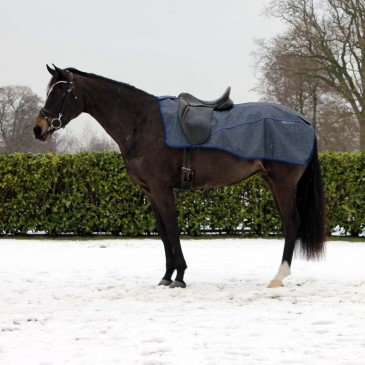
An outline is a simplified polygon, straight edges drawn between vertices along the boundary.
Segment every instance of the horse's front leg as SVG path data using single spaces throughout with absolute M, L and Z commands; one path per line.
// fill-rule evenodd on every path
M 184 274 L 187 267 L 182 250 L 179 237 L 179 228 L 177 218 L 177 212 L 175 200 L 172 189 L 162 188 L 158 187 L 150 190 L 147 194 L 152 206 L 156 219 L 159 231 L 165 248 L 166 262 L 166 272 L 159 285 L 168 285 L 172 288 L 178 287 L 185 288 Z M 177 272 L 175 280 L 171 283 L 171 277 L 175 269 Z
M 169 286 L 172 284 L 172 276 L 175 270 L 175 266 L 174 261 L 172 247 L 167 235 L 164 223 L 156 205 L 153 200 L 149 192 L 146 191 L 146 195 L 150 203 L 156 220 L 158 231 L 163 242 L 164 246 L 166 262 L 166 272 L 161 280 L 158 285 Z

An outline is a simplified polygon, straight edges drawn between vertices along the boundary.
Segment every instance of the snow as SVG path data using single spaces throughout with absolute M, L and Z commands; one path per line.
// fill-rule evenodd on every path
M 148 365 L 179 364 L 365 364 L 365 243 L 328 242 L 326 261 L 310 262 L 294 259 L 291 276 L 284 280 L 285 288 L 267 289 L 266 285 L 275 275 L 280 264 L 283 245 L 282 240 L 246 239 L 224 239 L 182 240 L 184 252 L 189 267 L 186 274 L 187 289 L 170 289 L 156 285 L 163 275 L 164 257 L 162 243 L 156 239 L 51 240 L 39 239 L 0 239 L 0 364 L 11 364 L 144 364 Z

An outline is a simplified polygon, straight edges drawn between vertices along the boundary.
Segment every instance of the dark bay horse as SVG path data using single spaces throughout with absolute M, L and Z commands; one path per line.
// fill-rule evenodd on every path
M 67 124 L 83 112 L 90 114 L 118 144 L 130 178 L 142 188 L 151 204 L 157 223 L 159 232 L 164 245 L 166 260 L 166 271 L 160 284 L 172 287 L 185 287 L 184 274 L 187 267 L 180 244 L 174 190 L 180 187 L 183 150 L 170 148 L 165 145 L 163 126 L 159 108 L 159 102 L 156 97 L 127 84 L 108 79 L 104 77 L 70 68 L 64 69 L 46 67 L 52 76 L 49 84 L 46 102 L 35 122 L 34 133 L 37 139 L 44 141 L 51 137 L 52 133 Z M 294 250 L 297 242 L 307 259 L 315 259 L 321 256 L 324 250 L 325 232 L 325 220 L 323 188 L 316 146 L 313 155 L 307 166 L 302 167 L 285 163 L 262 160 L 245 160 L 217 150 L 193 149 L 191 153 L 191 166 L 195 173 L 194 180 L 194 188 L 217 188 L 236 183 L 258 172 L 268 185 L 281 215 L 285 237 L 284 251 L 279 271 L 273 280 L 269 283 L 269 287 L 283 286 L 282 280 L 289 275 Z M 172 275 L 176 269 L 176 278 L 172 282 Z

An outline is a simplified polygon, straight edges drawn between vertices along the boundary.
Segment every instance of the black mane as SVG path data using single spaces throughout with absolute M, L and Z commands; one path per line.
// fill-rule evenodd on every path
M 75 74 L 81 75 L 82 76 L 94 78 L 98 79 L 114 84 L 118 86 L 126 87 L 132 89 L 140 91 L 147 94 L 146 92 L 135 87 L 129 84 L 118 81 L 101 76 L 96 74 L 84 72 L 72 67 L 71 67 L 64 69 Z

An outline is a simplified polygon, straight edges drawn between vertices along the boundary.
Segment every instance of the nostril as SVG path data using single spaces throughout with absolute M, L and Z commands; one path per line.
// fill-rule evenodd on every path
M 42 128 L 39 126 L 35 126 L 33 129 L 35 136 L 36 137 L 40 137 L 42 134 Z

